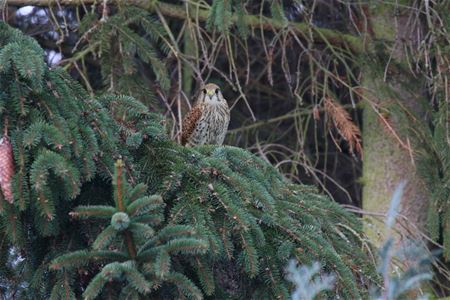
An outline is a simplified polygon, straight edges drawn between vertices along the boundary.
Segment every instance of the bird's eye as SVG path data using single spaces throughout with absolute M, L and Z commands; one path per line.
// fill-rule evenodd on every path
M 220 90 L 218 88 L 217 90 L 216 88 L 215 93 L 218 94 Z
M 202 91 L 205 95 L 207 93 L 206 89 L 203 89 Z

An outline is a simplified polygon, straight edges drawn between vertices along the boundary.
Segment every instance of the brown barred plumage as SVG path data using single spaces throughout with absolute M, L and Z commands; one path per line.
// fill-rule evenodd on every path
M 182 142 L 183 145 L 191 146 L 207 144 L 213 144 L 222 145 L 227 131 L 230 118 L 230 111 L 227 102 L 223 97 L 221 92 L 218 86 L 214 84 L 207 84 L 202 90 L 195 105 L 184 119 L 183 121 Z

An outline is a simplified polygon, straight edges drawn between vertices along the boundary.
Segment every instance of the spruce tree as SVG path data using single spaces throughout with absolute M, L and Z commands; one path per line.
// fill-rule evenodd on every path
M 368 285 L 376 284 L 377 278 L 358 219 L 311 187 L 288 183 L 271 165 L 240 148 L 208 146 L 185 148 L 169 140 L 165 132 L 164 120 L 132 97 L 115 95 L 91 96 L 61 69 L 50 69 L 44 63 L 42 50 L 33 39 L 4 24 L 0 24 L 0 119 L 3 129 L 8 129 L 13 149 L 15 174 L 12 180 L 13 202 L 0 199 L 1 248 L 0 281 L 6 294 L 16 289 L 16 295 L 24 299 L 51 299 L 87 298 L 140 299 L 209 298 L 213 299 L 288 298 L 291 286 L 284 278 L 284 268 L 291 257 L 303 264 L 319 260 L 325 272 L 335 272 L 337 279 L 335 290 L 328 292 L 347 298 L 365 297 Z
M 206 240 L 196 237 L 195 231 L 190 225 L 183 225 L 167 224 L 155 233 L 154 227 L 162 223 L 164 203 L 159 195 L 147 196 L 143 195 L 148 188 L 143 184 L 138 184 L 132 188 L 127 181 L 122 160 L 118 160 L 115 165 L 115 172 L 113 177 L 114 197 L 114 206 L 101 205 L 77 206 L 70 215 L 79 218 L 94 218 L 105 219 L 111 222 L 97 236 L 93 243 L 91 251 L 80 250 L 62 255 L 52 261 L 50 268 L 54 270 L 61 270 L 61 279 L 56 282 L 51 295 L 52 300 L 64 298 L 65 289 L 71 291 L 71 286 L 63 288 L 64 284 L 64 272 L 85 265 L 91 261 L 96 262 L 105 261 L 105 263 L 88 285 L 83 293 L 83 299 L 95 299 L 104 288 L 105 284 L 113 280 L 126 281 L 125 285 L 112 286 L 108 291 L 108 295 L 114 292 L 121 299 L 135 299 L 140 294 L 148 294 L 153 289 L 157 289 L 163 282 L 173 283 L 181 293 L 190 298 L 201 299 L 203 294 L 186 276 L 173 270 L 172 264 L 173 256 L 179 254 L 204 254 L 208 248 L 208 244 Z

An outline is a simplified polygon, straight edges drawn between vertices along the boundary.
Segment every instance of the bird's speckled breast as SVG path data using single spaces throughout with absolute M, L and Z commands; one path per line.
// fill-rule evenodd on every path
M 219 103 L 221 104 L 209 105 L 204 105 L 204 109 L 195 129 L 194 130 L 188 144 L 195 145 L 212 144 L 216 144 L 221 145 L 224 139 L 228 128 L 229 120 L 229 109 L 227 103 Z

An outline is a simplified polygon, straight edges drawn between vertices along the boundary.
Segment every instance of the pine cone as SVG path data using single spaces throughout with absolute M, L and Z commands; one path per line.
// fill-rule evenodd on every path
M 14 163 L 12 147 L 8 136 L 4 135 L 4 137 L 0 139 L 0 187 L 4 197 L 8 202 L 13 203 L 13 196 L 11 184 L 12 178 L 14 174 Z

